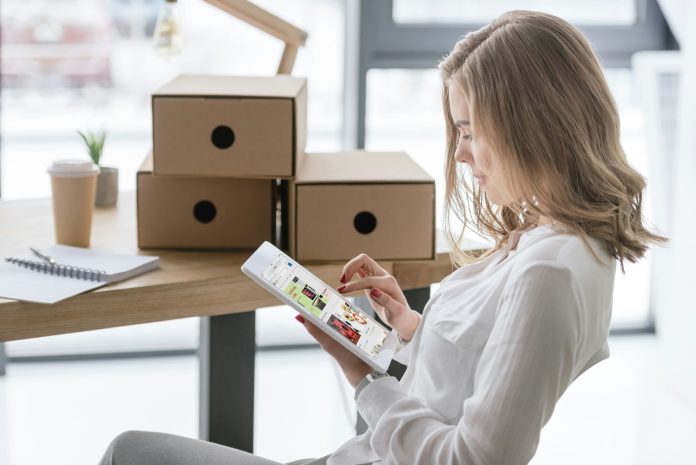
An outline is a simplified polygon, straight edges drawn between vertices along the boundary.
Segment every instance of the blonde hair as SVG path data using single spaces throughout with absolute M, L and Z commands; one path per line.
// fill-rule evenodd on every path
M 470 261 L 472 257 L 459 247 L 470 215 L 478 233 L 495 240 L 495 245 L 484 256 L 496 251 L 506 243 L 512 231 L 526 229 L 538 224 L 540 216 L 548 217 L 578 235 L 589 245 L 588 236 L 598 239 L 609 255 L 619 261 L 623 270 L 625 261 L 636 262 L 645 254 L 649 242 L 666 243 L 666 238 L 648 230 L 643 226 L 642 201 L 646 180 L 628 164 L 620 142 L 619 119 L 617 109 L 592 48 L 578 30 L 560 18 L 547 14 L 528 11 L 510 11 L 479 30 L 466 35 L 440 64 L 447 135 L 445 233 L 452 247 L 452 260 L 457 266 Z M 457 84 L 469 100 L 472 134 L 484 134 L 500 167 L 518 201 L 504 205 L 493 205 L 471 180 L 465 178 L 454 157 L 459 137 L 449 107 L 449 84 Z M 453 227 L 452 216 L 462 224 Z

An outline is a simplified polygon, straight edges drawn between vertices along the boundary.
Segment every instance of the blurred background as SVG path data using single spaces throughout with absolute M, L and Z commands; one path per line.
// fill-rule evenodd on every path
M 459 37 L 511 9 L 534 9 L 556 14 L 582 29 L 596 49 L 620 112 L 623 145 L 631 164 L 649 180 L 645 215 L 650 222 L 674 240 L 669 250 L 652 250 L 644 260 L 617 275 L 611 338 L 612 357 L 579 378 L 560 401 L 555 414 L 543 432 L 535 464 L 696 464 L 692 443 L 696 432 L 696 347 L 689 333 L 696 325 L 696 313 L 689 306 L 689 257 L 696 258 L 688 234 L 694 224 L 687 201 L 692 195 L 694 115 L 687 102 L 696 103 L 685 83 L 694 82 L 696 37 L 686 26 L 696 20 L 691 1 L 618 0 L 256 0 L 258 4 L 309 32 L 308 45 L 300 50 L 293 74 L 309 78 L 308 152 L 348 149 L 405 150 L 436 179 L 440 215 L 444 188 L 444 131 L 437 64 Z M 44 169 L 53 159 L 85 156 L 76 129 L 107 129 L 104 163 L 121 169 L 120 190 L 135 191 L 135 173 L 151 145 L 150 93 L 180 73 L 274 75 L 283 44 L 200 0 L 178 0 L 185 44 L 181 55 L 163 56 L 154 49 L 153 32 L 163 0 L 0 0 L 0 198 L 8 200 L 50 196 L 49 178 Z M 50 463 L 55 464 L 95 463 L 112 437 L 125 429 L 146 429 L 197 436 L 198 319 L 175 321 L 6 343 L 7 374 L 0 377 L 0 464 Z M 354 435 L 355 410 L 351 389 L 334 364 L 293 320 L 294 312 L 284 307 L 257 310 L 256 453 L 280 461 L 327 454 Z

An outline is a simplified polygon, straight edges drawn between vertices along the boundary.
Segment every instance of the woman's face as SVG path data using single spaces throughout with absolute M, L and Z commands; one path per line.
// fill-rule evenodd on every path
M 485 138 L 479 129 L 477 134 L 473 134 L 471 128 L 471 121 L 469 104 L 465 94 L 458 85 L 451 81 L 448 86 L 450 111 L 453 121 L 459 132 L 458 142 L 454 157 L 457 162 L 468 165 L 472 174 L 490 202 L 499 205 L 503 205 L 512 201 L 512 197 L 509 193 L 507 182 L 503 178 L 501 170 L 496 170 L 496 160 Z

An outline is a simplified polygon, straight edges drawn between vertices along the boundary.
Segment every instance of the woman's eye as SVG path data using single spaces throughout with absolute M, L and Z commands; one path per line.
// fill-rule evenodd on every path
M 463 133 L 465 134 L 461 134 L 461 138 L 465 140 L 470 141 L 472 140 L 472 135 L 469 133 Z

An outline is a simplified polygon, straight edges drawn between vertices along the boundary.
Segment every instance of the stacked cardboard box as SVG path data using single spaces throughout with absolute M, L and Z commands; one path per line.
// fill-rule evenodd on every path
M 289 203 L 289 251 L 297 260 L 307 262 L 348 260 L 359 253 L 366 253 L 375 259 L 392 260 L 417 259 L 434 259 L 435 181 L 405 153 L 372 152 L 356 151 L 339 153 L 307 154 L 295 180 L 290 182 Z
M 250 179 L 232 179 L 220 177 L 201 177 L 186 175 L 154 175 L 152 168 L 152 156 L 148 156 L 137 174 L 138 230 L 138 244 L 142 248 L 254 248 L 263 240 L 275 241 L 275 212 L 276 198 L 274 181 Z
M 171 175 L 222 176 L 240 178 L 292 178 L 304 152 L 306 139 L 306 118 L 307 96 L 306 80 L 285 75 L 265 77 L 190 76 L 185 75 L 174 79 L 152 95 L 154 162 L 155 174 Z
M 181 75 L 152 94 L 153 139 L 153 153 L 144 163 L 137 175 L 138 207 L 138 243 L 141 248 L 255 248 L 264 240 L 276 242 L 277 179 L 293 177 L 304 153 L 306 137 L 306 111 L 307 97 L 306 80 L 287 76 L 263 77 L 241 77 Z
M 377 259 L 406 260 L 434 258 L 435 181 L 404 153 L 354 152 L 305 154 L 307 93 L 306 80 L 288 76 L 256 77 L 180 76 L 152 94 L 153 150 L 137 174 L 139 247 L 252 249 L 265 240 L 286 246 L 292 256 L 302 262 L 344 261 L 364 252 Z

